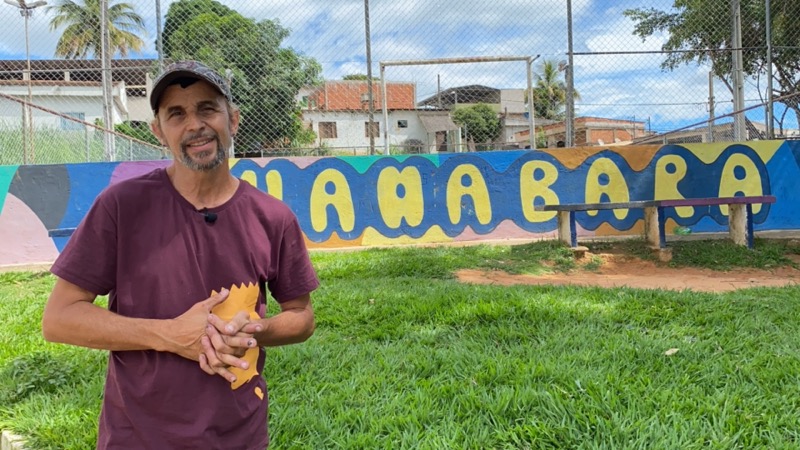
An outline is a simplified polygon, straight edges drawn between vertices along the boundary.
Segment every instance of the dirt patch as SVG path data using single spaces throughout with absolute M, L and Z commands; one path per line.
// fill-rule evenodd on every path
M 722 292 L 755 287 L 775 287 L 800 284 L 800 270 L 790 267 L 782 267 L 765 270 L 753 269 L 739 269 L 728 271 L 692 268 L 672 268 L 666 265 L 618 254 L 602 254 L 594 254 L 603 262 L 596 271 L 581 269 L 574 270 L 567 273 L 551 273 L 539 275 L 516 275 L 494 270 L 490 271 L 467 269 L 458 271 L 457 276 L 460 281 L 467 283 L 505 285 L 525 284 L 530 285 L 572 285 L 606 287 L 625 287 L 649 289 L 660 289 L 680 291 L 685 290 L 708 292 Z M 793 262 L 800 263 L 800 256 L 792 255 Z M 583 258 L 591 258 L 593 254 L 587 253 Z

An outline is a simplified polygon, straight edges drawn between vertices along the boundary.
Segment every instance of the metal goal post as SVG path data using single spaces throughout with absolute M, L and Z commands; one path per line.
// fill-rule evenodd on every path
M 386 67 L 391 66 L 410 66 L 417 65 L 450 64 L 525 61 L 526 65 L 528 104 L 528 117 L 530 130 L 529 137 L 531 150 L 536 149 L 535 138 L 535 126 L 533 100 L 533 83 L 532 64 L 540 55 L 534 56 L 510 56 L 488 57 L 466 57 L 413 60 L 385 61 L 380 61 L 380 75 L 382 108 L 384 125 L 384 154 L 388 156 L 390 147 L 389 138 L 389 123 L 386 92 L 386 79 L 385 75 Z

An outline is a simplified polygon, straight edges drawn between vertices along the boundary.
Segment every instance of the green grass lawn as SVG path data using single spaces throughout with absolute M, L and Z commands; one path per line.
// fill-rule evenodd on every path
M 577 270 L 567 248 L 549 241 L 521 246 L 491 246 L 375 249 L 355 252 L 317 252 L 312 255 L 323 284 L 313 297 L 319 328 L 305 344 L 269 349 L 265 374 L 270 386 L 270 428 L 274 449 L 734 449 L 800 448 L 800 287 L 754 289 L 718 294 L 648 290 L 567 287 L 466 285 L 455 281 L 452 272 L 460 268 L 501 269 L 517 273 Z M 93 449 L 105 367 L 105 353 L 45 343 L 40 336 L 41 309 L 54 280 L 49 274 L 9 273 L 0 275 L 0 426 L 28 437 L 30 449 Z M 758 241 L 754 252 L 740 253 L 730 245 L 705 245 L 706 251 L 694 252 L 703 242 L 694 241 L 673 250 L 678 264 L 719 265 L 719 259 L 734 259 L 732 265 L 790 265 L 784 254 L 796 251 L 779 242 Z

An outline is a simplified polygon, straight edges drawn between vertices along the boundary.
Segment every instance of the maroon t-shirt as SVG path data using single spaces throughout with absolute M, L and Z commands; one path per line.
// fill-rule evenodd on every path
M 217 216 L 211 223 L 174 189 L 164 168 L 156 171 L 109 186 L 99 196 L 51 269 L 55 275 L 99 295 L 109 294 L 109 309 L 123 316 L 162 319 L 176 318 L 196 303 L 225 288 L 232 291 L 225 303 L 237 310 L 246 308 L 263 317 L 266 311 L 266 289 L 280 303 L 312 292 L 319 283 L 310 261 L 296 215 L 282 202 L 242 181 L 231 200 L 207 212 Z M 259 348 L 250 355 L 257 361 L 257 374 L 249 373 L 236 387 L 219 376 L 206 375 L 197 363 L 167 352 L 147 351 L 111 351 L 96 447 L 103 449 L 265 449 L 269 442 L 267 426 L 268 404 L 267 388 L 262 375 L 265 353 Z

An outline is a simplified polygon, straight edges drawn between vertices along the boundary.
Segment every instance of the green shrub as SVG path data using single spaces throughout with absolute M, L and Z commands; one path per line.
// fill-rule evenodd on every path
M 128 121 L 115 125 L 114 128 L 116 132 L 126 135 L 138 140 L 149 143 L 156 146 L 160 146 L 158 139 L 153 134 L 147 124 L 140 122 L 133 122 Z

